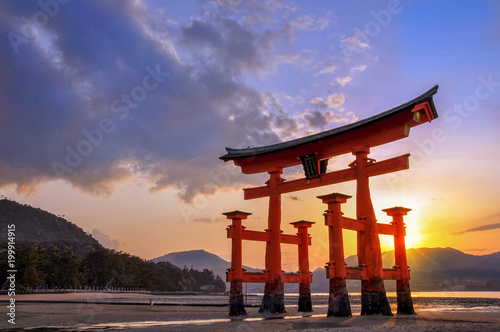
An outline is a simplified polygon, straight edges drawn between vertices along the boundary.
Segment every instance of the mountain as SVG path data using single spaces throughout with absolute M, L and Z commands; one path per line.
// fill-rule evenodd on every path
M 232 264 L 216 255 L 203 250 L 191 250 L 189 251 L 175 252 L 167 254 L 150 260 L 156 263 L 161 262 L 169 262 L 181 268 L 187 267 L 191 269 L 191 265 L 195 269 L 200 270 L 207 269 L 213 271 L 215 275 L 219 275 L 224 281 L 226 277 L 226 271 Z M 256 269 L 246 266 L 242 266 L 250 272 L 261 272 L 261 269 Z
M 490 280 L 500 280 L 500 252 L 481 256 L 467 254 L 452 248 L 420 248 L 407 250 L 408 264 L 411 270 L 411 284 L 413 290 L 435 290 L 438 286 L 440 290 L 459 285 L 483 284 Z M 224 279 L 226 270 L 231 263 L 204 250 L 193 250 L 172 253 L 153 259 L 154 262 L 167 261 L 181 268 L 185 266 L 201 270 L 206 268 L 213 271 Z M 314 278 L 311 287 L 313 292 L 319 292 L 324 293 L 328 292 L 329 284 L 324 268 L 319 268 L 313 271 Z M 384 267 L 394 267 L 394 251 L 383 252 L 383 259 Z M 351 292 L 360 292 L 360 281 L 354 280 L 348 280 L 348 287 Z M 249 284 L 246 291 L 262 293 L 263 289 L 263 284 Z M 353 255 L 344 259 L 349 266 L 357 266 L 357 256 Z M 298 292 L 298 284 L 285 284 L 285 292 Z M 389 292 L 395 290 L 395 281 L 388 281 L 385 286 Z M 248 271 L 259 272 L 263 270 L 245 267 Z
M 450 248 L 421 248 L 417 249 L 407 249 L 408 265 L 410 266 L 416 271 L 429 271 L 446 270 L 475 269 L 483 267 L 488 267 L 488 269 L 500 270 L 500 252 L 487 255 L 478 256 L 464 253 L 456 249 Z
M 16 246 L 40 246 L 50 250 L 54 250 L 63 251 L 70 250 L 76 255 L 84 254 L 92 250 L 92 248 L 102 248 L 98 241 L 91 236 L 87 234 L 79 227 L 65 219 L 38 208 L 6 199 L 0 199 L 0 234 L 7 234 L 7 225 L 15 224 Z M 5 246 L 7 238 L 0 238 L 0 246 Z
M 173 252 L 150 260 L 156 263 L 161 262 L 169 262 L 181 268 L 187 267 L 188 269 L 192 267 L 198 270 L 208 269 L 214 272 L 214 274 L 221 276 L 221 278 L 225 279 L 225 271 L 230 267 L 230 263 L 216 255 L 203 250 L 190 250 L 192 251 Z
M 13 230 L 9 225 L 14 225 L 15 243 L 15 266 L 18 272 L 16 276 L 16 292 L 22 292 L 43 289 L 77 289 L 90 287 L 94 289 L 126 289 L 164 291 L 188 291 L 193 292 L 212 291 L 219 292 L 224 291 L 226 285 L 221 279 L 214 276 L 211 271 L 183 270 L 169 263 L 153 263 L 136 256 L 104 248 L 91 236 L 85 233 L 82 229 L 63 218 L 37 208 L 0 198 L 0 236 L 0 292 L 6 293 L 4 286 L 8 284 L 8 269 L 7 230 Z M 40 250 L 41 246 L 47 250 Z
M 468 286 L 471 290 L 473 285 L 484 285 L 487 281 L 496 280 L 500 280 L 500 252 L 487 255 L 482 255 L 478 256 L 464 253 L 456 249 L 450 248 L 419 248 L 407 250 L 408 265 L 411 271 L 411 281 L 412 289 L 431 290 L 435 290 L 438 286 L 444 289 L 461 286 Z M 314 292 L 326 292 L 328 289 L 328 281 L 325 276 L 325 270 L 321 268 L 313 272 L 315 277 L 311 287 Z M 389 268 L 395 265 L 394 258 L 394 251 L 382 252 L 383 266 Z M 348 266 L 357 266 L 357 255 L 352 255 L 345 259 Z M 349 280 L 348 284 L 352 290 L 359 291 L 360 281 Z M 386 282 L 386 288 L 389 290 L 394 290 L 394 282 Z

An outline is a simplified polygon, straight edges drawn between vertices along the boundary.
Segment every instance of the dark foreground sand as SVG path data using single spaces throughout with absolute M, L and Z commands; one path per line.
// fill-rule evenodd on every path
M 442 310 L 434 305 L 416 305 L 418 316 L 360 316 L 356 305 L 353 306 L 353 318 L 326 318 L 326 306 L 320 305 L 315 308 L 315 312 L 309 314 L 297 313 L 296 306 L 288 305 L 286 314 L 261 315 L 256 307 L 247 308 L 248 315 L 238 319 L 228 319 L 227 314 L 228 310 L 226 306 L 195 306 L 158 304 L 154 305 L 144 304 L 154 297 L 142 294 L 113 295 L 99 296 L 95 299 L 95 294 L 52 294 L 50 295 L 21 295 L 16 297 L 16 325 L 7 324 L 5 296 L 0 297 L 1 304 L 4 309 L 0 323 L 1 329 L 25 329 L 33 331 L 47 331 L 51 330 L 68 331 L 122 330 L 147 331 L 306 331 L 359 331 L 372 330 L 395 331 L 500 331 L 500 312 L 497 307 L 487 307 L 464 308 L 457 306 Z M 207 299 L 215 302 L 223 301 L 224 297 L 211 296 Z M 195 298 L 198 305 L 203 297 Z M 188 299 L 193 297 L 182 297 Z

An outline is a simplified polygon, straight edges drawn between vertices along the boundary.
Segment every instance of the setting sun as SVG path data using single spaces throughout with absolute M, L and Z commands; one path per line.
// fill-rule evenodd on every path
M 405 241 L 406 243 L 406 247 L 407 249 L 412 248 L 416 248 L 420 247 L 425 246 L 425 238 L 419 231 L 419 226 L 415 224 L 415 226 L 410 226 L 407 224 Z

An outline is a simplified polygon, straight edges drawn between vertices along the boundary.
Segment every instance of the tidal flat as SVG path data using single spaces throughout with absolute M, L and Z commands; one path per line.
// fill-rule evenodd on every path
M 359 296 L 351 295 L 352 317 L 346 318 L 326 317 L 327 307 L 326 293 L 313 295 L 313 313 L 297 313 L 296 298 L 293 294 L 286 297 L 286 314 L 258 314 L 259 295 L 253 294 L 247 296 L 247 315 L 238 317 L 228 317 L 227 296 L 214 294 L 208 295 L 182 295 L 139 293 L 83 292 L 49 294 L 25 294 L 16 296 L 16 325 L 8 324 L 6 319 L 0 323 L 0 328 L 7 329 L 70 331 L 130 330 L 139 331 L 303 331 L 331 331 L 335 330 L 358 331 L 372 330 L 393 331 L 409 330 L 414 331 L 497 331 L 500 324 L 500 298 L 493 296 L 487 297 L 461 296 L 436 296 L 414 297 L 414 304 L 417 315 L 371 316 L 360 316 Z M 394 297 L 388 296 L 394 313 L 396 309 Z M 7 304 L 6 296 L 0 296 L 1 305 Z

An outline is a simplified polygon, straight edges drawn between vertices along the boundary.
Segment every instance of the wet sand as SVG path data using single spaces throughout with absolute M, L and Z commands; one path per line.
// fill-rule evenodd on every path
M 414 302 L 418 316 L 360 316 L 357 304 L 353 301 L 353 318 L 326 318 L 327 305 L 317 305 L 312 313 L 297 313 L 295 305 L 287 305 L 287 314 L 258 314 L 258 307 L 247 307 L 247 315 L 233 320 L 227 316 L 228 308 L 223 303 L 228 300 L 226 296 L 154 296 L 150 294 L 122 293 L 70 293 L 68 294 L 37 294 L 16 296 L 16 325 L 7 324 L 7 317 L 4 312 L 0 325 L 1 329 L 40 328 L 47 328 L 51 330 L 70 331 L 79 330 L 88 331 L 103 330 L 166 331 L 316 331 L 344 330 L 349 331 L 381 330 L 392 331 L 498 331 L 500 324 L 500 312 L 497 299 L 489 302 L 472 300 L 473 307 L 468 308 L 462 304 L 437 306 L 434 299 L 419 299 Z M 5 308 L 7 296 L 0 296 L 1 306 Z M 461 299 L 447 299 L 448 302 L 457 302 Z M 184 305 L 191 302 L 197 306 Z

